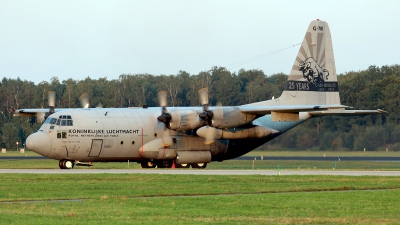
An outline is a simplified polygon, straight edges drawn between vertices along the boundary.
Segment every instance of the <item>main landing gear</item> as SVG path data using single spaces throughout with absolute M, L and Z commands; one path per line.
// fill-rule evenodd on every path
M 173 166 L 173 161 L 150 161 L 146 162 L 141 162 L 141 168 L 147 169 L 150 168 L 172 168 Z M 193 164 L 175 164 L 175 168 L 190 168 L 191 165 L 193 167 L 191 168 L 200 169 L 205 169 L 207 165 L 207 163 L 195 163 Z

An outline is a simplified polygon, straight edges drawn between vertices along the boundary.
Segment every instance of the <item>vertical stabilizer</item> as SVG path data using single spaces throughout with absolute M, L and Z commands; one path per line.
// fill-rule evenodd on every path
M 334 58 L 330 31 L 327 23 L 318 19 L 311 22 L 309 26 L 297 56 L 291 70 L 288 80 L 285 85 L 284 90 L 279 99 L 280 105 L 293 104 L 303 105 L 306 104 L 340 104 L 340 99 Z

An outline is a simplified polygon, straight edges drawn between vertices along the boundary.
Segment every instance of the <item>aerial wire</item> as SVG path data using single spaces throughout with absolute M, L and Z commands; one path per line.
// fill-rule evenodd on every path
M 299 44 L 296 44 L 280 49 L 267 53 L 257 56 L 244 60 L 234 63 L 230 64 L 225 66 L 226 69 L 230 69 L 246 64 L 263 58 L 269 56 L 273 55 L 280 52 L 294 47 L 301 44 L 302 43 L 297 43 Z

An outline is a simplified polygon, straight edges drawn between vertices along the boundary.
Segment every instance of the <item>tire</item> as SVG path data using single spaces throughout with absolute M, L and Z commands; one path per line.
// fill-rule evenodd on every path
M 205 169 L 207 165 L 207 163 L 193 163 L 195 164 L 191 164 L 192 168 L 201 169 Z
M 176 167 L 179 168 L 190 168 L 190 164 L 176 164 Z
M 172 161 L 162 161 L 157 164 L 157 168 L 171 168 L 173 163 Z
M 59 168 L 62 169 L 73 169 L 74 165 L 74 162 L 73 161 L 62 159 L 64 160 L 60 160 L 59 163 Z
M 141 168 L 147 169 L 148 168 L 155 168 L 156 166 L 157 165 L 149 161 L 147 162 L 142 162 L 141 164 Z
M 65 159 L 64 166 L 66 169 L 72 169 L 74 167 L 74 163 L 72 161 L 66 160 Z

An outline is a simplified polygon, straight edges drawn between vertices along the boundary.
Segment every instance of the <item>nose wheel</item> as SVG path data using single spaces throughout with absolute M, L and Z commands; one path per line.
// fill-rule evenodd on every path
M 62 169 L 72 169 L 74 166 L 75 165 L 74 161 L 68 160 L 62 159 L 64 160 L 60 160 L 59 163 L 59 168 Z

